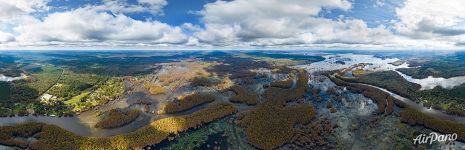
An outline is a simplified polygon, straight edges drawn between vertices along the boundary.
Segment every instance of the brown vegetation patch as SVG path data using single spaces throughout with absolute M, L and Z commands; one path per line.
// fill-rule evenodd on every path
M 275 81 L 271 83 L 270 84 L 271 87 L 274 87 L 286 89 L 291 88 L 293 84 L 293 80 L 292 78 L 288 78 L 288 79 L 277 81 Z
M 436 118 L 410 108 L 406 108 L 400 113 L 401 119 L 401 121 L 409 124 L 410 125 L 422 125 L 433 130 L 446 134 L 451 134 L 456 133 L 458 136 L 458 140 L 463 141 L 465 141 L 465 124 L 458 123 L 453 121 Z
M 294 141 L 293 143 L 298 146 L 304 148 L 311 149 L 317 146 L 322 146 L 327 144 L 329 133 L 330 135 L 337 126 L 334 124 L 332 124 L 330 120 L 326 119 L 324 119 L 324 120 L 316 122 L 303 126 L 302 128 L 296 129 L 295 136 L 293 137 Z
M 308 124 L 315 115 L 314 107 L 310 104 L 305 104 L 290 106 L 286 106 L 286 102 L 300 99 L 304 96 L 305 92 L 308 88 L 307 84 L 308 80 L 308 77 L 305 71 L 301 70 L 298 73 L 298 79 L 296 88 L 288 89 L 284 89 L 273 87 L 267 88 L 265 92 L 265 101 L 252 110 L 248 112 L 242 117 L 238 119 L 237 123 L 241 126 L 245 127 L 246 134 L 250 143 L 255 146 L 262 149 L 273 149 L 291 141 L 296 131 L 293 125 L 300 124 Z
M 246 90 L 246 89 L 241 86 L 237 85 L 234 86 L 230 88 L 236 95 L 231 97 L 229 100 L 232 102 L 237 103 L 244 103 L 248 105 L 255 105 L 258 103 L 259 99 L 258 95 L 253 92 L 250 92 Z
M 218 74 L 218 75 L 222 75 L 224 76 L 229 75 L 231 79 L 243 78 L 248 77 L 255 76 L 256 74 L 257 73 L 250 71 L 254 69 L 265 68 L 271 68 L 272 66 L 266 62 L 265 61 L 261 61 L 255 60 L 251 58 L 245 58 L 235 57 L 227 56 L 229 57 L 224 57 L 212 59 L 219 62 L 219 64 L 211 67 L 207 70 L 210 72 L 214 72 Z
M 177 98 L 172 102 L 169 102 L 164 105 L 161 113 L 174 113 L 187 110 L 192 108 L 193 107 L 206 103 L 211 102 L 215 100 L 215 98 L 213 95 L 206 93 L 191 93 L 193 94 L 189 94 L 181 96 Z
M 195 77 L 189 82 L 191 82 L 191 86 L 208 86 L 206 87 L 216 85 L 221 83 L 221 81 L 219 80 L 214 80 L 208 77 L 202 76 L 200 77 Z
M 396 99 L 392 96 L 388 96 L 387 99 L 387 105 L 386 109 L 387 107 L 386 113 L 389 114 L 390 114 L 394 111 L 394 107 L 395 101 L 397 101 L 397 99 Z
M 136 119 L 140 114 L 140 111 L 138 110 L 132 110 L 126 111 L 118 109 L 113 109 L 109 111 L 108 112 L 107 117 L 103 119 L 96 123 L 95 127 L 98 128 L 102 128 L 106 129 L 117 128 L 125 125 L 130 123 Z
M 166 67 L 166 71 L 162 73 L 158 76 L 158 80 L 160 81 L 162 86 L 171 86 L 172 90 L 189 84 L 191 83 L 188 82 L 197 77 L 205 76 L 209 76 L 211 74 L 205 70 L 209 65 L 209 64 L 197 62 L 179 62 L 177 63 L 173 63 L 165 66 L 168 66 Z
M 145 86 L 148 90 L 150 94 L 154 95 L 165 94 L 166 91 L 165 88 L 159 85 L 153 84 L 146 84 Z

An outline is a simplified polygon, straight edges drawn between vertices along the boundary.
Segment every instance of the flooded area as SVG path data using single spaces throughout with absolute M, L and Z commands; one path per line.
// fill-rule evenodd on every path
M 6 76 L 2 74 L 0 74 L 0 81 L 7 82 L 11 82 L 17 80 L 19 80 L 27 78 L 28 77 L 24 74 L 20 74 L 22 75 L 17 77 L 12 77 Z
M 401 76 L 408 81 L 414 83 L 421 85 L 421 89 L 419 90 L 427 90 L 432 89 L 438 86 L 439 86 L 445 89 L 451 89 L 455 87 L 460 85 L 465 84 L 465 76 L 461 76 L 449 78 L 445 78 L 439 77 L 437 78 L 430 76 L 426 78 L 422 79 L 416 79 L 408 75 L 401 73 L 403 72 L 395 71 Z
M 318 118 L 327 118 L 337 123 L 338 127 L 333 134 L 334 137 L 329 138 L 329 142 L 342 143 L 346 144 L 353 149 L 369 149 L 375 147 L 383 149 L 388 149 L 394 146 L 388 143 L 402 143 L 408 145 L 411 143 L 410 139 L 405 139 L 410 132 L 425 133 L 433 132 L 432 130 L 417 126 L 410 126 L 401 122 L 399 116 L 401 108 L 395 107 L 393 115 L 375 115 L 378 109 L 376 104 L 370 99 L 360 94 L 353 93 L 345 88 L 341 88 L 337 86 L 325 76 L 318 73 L 321 71 L 330 71 L 330 70 L 347 68 L 353 65 L 361 63 L 371 63 L 362 69 L 379 71 L 394 70 L 397 68 L 408 68 L 408 64 L 405 63 L 397 66 L 389 64 L 399 59 L 384 59 L 378 58 L 368 55 L 340 55 L 336 56 L 325 56 L 327 60 L 307 65 L 300 65 L 296 67 L 305 69 L 313 76 L 309 82 L 310 86 L 320 91 L 317 96 L 312 94 L 312 98 L 321 97 L 320 99 L 313 99 L 313 103 L 318 113 Z M 435 117 L 454 121 L 462 123 L 465 123 L 465 117 L 450 115 L 442 111 L 429 108 L 415 102 L 409 99 L 379 87 L 368 85 L 386 92 L 405 103 L 409 107 Z M 454 144 L 439 143 L 428 145 L 427 149 L 462 149 L 465 145 L 463 142 L 455 141 Z M 327 103 L 331 103 L 332 107 L 337 108 L 337 112 L 331 112 Z M 335 62 L 344 60 L 345 64 Z
M 314 72 L 325 71 L 335 70 L 347 68 L 357 64 L 368 63 L 363 69 L 366 70 L 377 71 L 390 70 L 394 70 L 398 68 L 408 68 L 408 64 L 405 63 L 401 65 L 394 65 L 389 63 L 395 62 L 400 60 L 397 58 L 387 58 L 385 59 L 376 57 L 372 55 L 367 55 L 347 54 L 338 54 L 334 55 L 327 55 L 323 56 L 325 60 L 306 65 L 301 65 L 297 66 L 305 69 L 310 73 Z

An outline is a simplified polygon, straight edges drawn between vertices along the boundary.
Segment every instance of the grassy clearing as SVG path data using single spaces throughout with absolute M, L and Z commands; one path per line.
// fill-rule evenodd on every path
M 82 99 L 86 97 L 91 93 L 89 92 L 84 92 L 80 94 L 76 96 L 75 96 L 72 98 L 64 102 L 66 105 L 71 105 L 76 103 L 81 102 Z

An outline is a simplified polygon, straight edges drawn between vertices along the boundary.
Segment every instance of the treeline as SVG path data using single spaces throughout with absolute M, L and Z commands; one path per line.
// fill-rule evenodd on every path
M 345 78 L 339 77 L 342 79 L 351 82 L 365 83 L 366 84 L 373 85 L 384 88 L 395 93 L 413 100 L 416 100 L 417 98 L 415 94 L 421 87 L 420 85 L 413 83 L 410 82 L 405 79 L 396 72 L 394 71 L 384 71 L 380 72 L 376 72 L 360 76 L 356 78 Z
M 427 78 L 428 76 L 448 78 L 460 76 L 464 76 L 465 74 L 465 62 L 463 57 L 449 56 L 448 57 L 444 57 L 434 58 L 425 62 L 412 60 L 408 62 L 412 68 L 398 68 L 397 70 L 403 73 L 418 79 Z
M 89 150 L 118 149 L 122 150 L 133 149 L 140 149 L 145 146 L 159 143 L 170 135 L 186 131 L 191 128 L 196 128 L 204 124 L 234 113 L 238 110 L 231 104 L 225 103 L 218 103 L 188 115 L 184 116 L 166 118 L 155 121 L 148 125 L 133 132 L 123 135 L 119 135 L 111 137 L 102 138 L 92 137 L 85 137 L 79 136 L 56 126 L 39 123 L 31 123 L 13 126 L 4 126 L 0 127 L 0 144 L 40 150 L 61 149 L 78 149 Z M 36 134 L 37 141 L 31 142 L 16 138 L 21 137 L 27 138 Z
M 108 111 L 108 113 L 105 118 L 96 123 L 95 127 L 98 128 L 102 128 L 106 129 L 117 128 L 123 126 L 132 122 L 140 115 L 140 110 L 135 109 L 131 110 L 111 109 L 113 110 Z
M 237 95 L 232 96 L 229 100 L 232 102 L 237 103 L 244 103 L 248 105 L 255 105 L 259 102 L 259 98 L 258 95 L 253 92 L 251 92 L 247 91 L 244 87 L 237 85 L 235 85 L 231 87 L 230 90 L 231 90 Z
M 163 110 L 164 113 L 174 113 L 184 111 L 192 108 L 193 107 L 197 106 L 202 104 L 211 102 L 215 100 L 215 97 L 209 93 L 191 93 L 193 94 L 184 95 L 179 97 L 172 102 L 169 102 L 164 105 L 162 110 Z
M 11 146 L 15 146 L 24 149 L 28 148 L 29 144 L 29 142 L 16 138 L 18 137 L 22 138 L 26 138 L 31 137 L 38 133 L 42 131 L 43 124 L 35 123 L 28 123 L 26 124 L 22 124 L 14 126 L 4 126 L 0 127 L 0 144 L 2 145 Z

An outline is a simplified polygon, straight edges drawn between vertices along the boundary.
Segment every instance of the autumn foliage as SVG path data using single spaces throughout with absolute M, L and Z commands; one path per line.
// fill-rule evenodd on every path
M 463 141 L 465 141 L 465 124 L 459 123 L 453 121 L 436 118 L 423 113 L 418 111 L 411 108 L 405 108 L 403 112 L 400 113 L 401 119 L 401 121 L 409 124 L 410 125 L 422 125 L 433 130 L 443 133 L 447 134 L 451 134 L 456 133 L 458 136 L 458 140 Z
M 174 113 L 187 110 L 191 108 L 202 104 L 211 102 L 215 100 L 215 98 L 213 95 L 206 93 L 191 93 L 193 94 L 189 94 L 181 96 L 176 99 L 172 102 L 168 102 L 163 108 L 164 113 Z
M 292 78 L 288 78 L 288 79 L 277 81 L 275 81 L 271 83 L 270 84 L 271 87 L 274 87 L 287 89 L 292 87 L 293 83 L 293 82 Z
M 100 121 L 94 126 L 97 128 L 103 128 L 108 129 L 120 127 L 130 123 L 136 119 L 140 114 L 140 111 L 138 110 L 130 110 L 126 111 L 117 109 L 113 109 L 108 112 L 107 117 Z
M 165 88 L 159 85 L 152 84 L 148 84 L 144 86 L 149 90 L 150 95 L 151 94 L 154 95 L 164 94 L 166 92 Z
M 245 127 L 246 134 L 249 142 L 256 147 L 263 149 L 273 149 L 291 141 L 296 133 L 294 125 L 299 124 L 305 124 L 311 121 L 315 115 L 314 107 L 310 104 L 287 106 L 286 103 L 287 102 L 299 99 L 303 97 L 308 88 L 307 81 L 308 83 L 308 77 L 305 71 L 301 70 L 297 72 L 298 76 L 298 79 L 296 87 L 291 89 L 284 89 L 273 87 L 269 87 L 265 92 L 265 101 L 257 106 L 256 108 L 245 114 L 238 119 L 238 125 Z
M 252 92 L 247 91 L 244 87 L 237 85 L 234 86 L 230 88 L 236 95 L 232 96 L 229 100 L 232 102 L 237 103 L 244 103 L 248 105 L 255 105 L 258 103 L 259 99 L 258 95 Z

